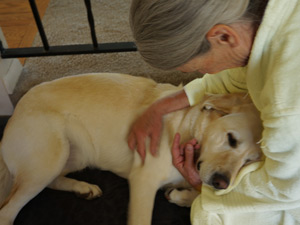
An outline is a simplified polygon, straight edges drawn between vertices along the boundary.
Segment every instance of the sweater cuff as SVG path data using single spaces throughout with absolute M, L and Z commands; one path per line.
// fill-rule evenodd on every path
M 202 99 L 204 95 L 203 90 L 203 88 L 201 88 L 202 82 L 202 78 L 199 78 L 192 81 L 186 85 L 184 86 L 184 90 L 187 96 L 190 106 L 193 106 L 199 103 Z

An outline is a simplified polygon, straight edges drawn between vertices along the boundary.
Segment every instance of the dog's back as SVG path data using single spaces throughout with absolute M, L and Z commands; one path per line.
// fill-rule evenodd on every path
M 0 216 L 1 224 L 11 224 L 20 209 L 39 192 L 47 186 L 59 190 L 72 191 L 89 199 L 97 197 L 102 193 L 98 186 L 64 177 L 67 173 L 90 166 L 112 171 L 120 176 L 131 179 L 131 203 L 132 211 L 139 216 L 130 216 L 132 224 L 148 224 L 151 220 L 152 209 L 155 193 L 162 183 L 162 179 L 168 176 L 172 169 L 169 141 L 164 148 L 168 150 L 160 160 L 153 159 L 155 171 L 152 172 L 152 166 L 137 167 L 133 160 L 135 154 L 135 159 L 140 160 L 137 154 L 132 152 L 127 146 L 127 135 L 132 123 L 148 106 L 159 98 L 179 90 L 181 88 L 166 84 L 159 84 L 149 79 L 121 74 L 89 74 L 64 78 L 50 82 L 44 83 L 33 88 L 20 100 L 13 115 L 9 121 L 5 130 L 1 145 L 1 152 L 6 165 L 14 179 L 13 190 L 0 209 Z M 140 207 L 140 202 L 145 200 L 147 206 Z M 145 176 L 145 174 L 152 174 L 152 178 Z M 168 166 L 165 165 L 165 158 L 168 162 Z M 166 171 L 162 173 L 161 168 Z M 134 166 L 137 170 L 132 169 Z
M 28 136 L 28 132 L 35 134 L 37 139 L 42 139 L 43 132 L 41 130 L 46 129 L 61 135 L 61 138 L 66 138 L 71 147 L 70 156 L 64 172 L 65 173 L 82 169 L 87 166 L 96 166 L 102 169 L 111 171 L 123 177 L 127 178 L 132 164 L 132 153 L 127 146 L 127 137 L 131 124 L 143 110 L 144 110 L 152 103 L 162 96 L 178 90 L 177 87 L 167 84 L 159 84 L 149 79 L 121 74 L 91 74 L 70 77 L 59 79 L 55 81 L 44 83 L 33 88 L 22 98 L 16 108 L 13 116 L 9 122 L 4 136 L 5 146 L 7 139 Z M 9 154 L 18 154 L 13 152 L 12 148 L 7 146 Z M 14 133 L 9 135 L 10 132 Z

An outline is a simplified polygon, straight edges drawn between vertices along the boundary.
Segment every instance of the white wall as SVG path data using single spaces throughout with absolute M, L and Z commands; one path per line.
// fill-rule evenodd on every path
M 18 59 L 2 59 L 0 56 L 0 116 L 2 116 L 11 115 L 13 111 L 13 106 L 10 100 L 9 95 L 10 94 L 12 94 L 16 84 L 18 80 L 22 70 L 22 66 Z M 0 26 L 0 38 L 5 48 L 7 48 L 7 44 L 4 36 Z

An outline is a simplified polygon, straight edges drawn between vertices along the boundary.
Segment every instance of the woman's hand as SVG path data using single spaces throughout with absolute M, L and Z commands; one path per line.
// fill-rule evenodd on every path
M 129 134 L 128 139 L 128 144 L 130 148 L 130 149 L 135 150 L 137 146 L 137 150 L 142 159 L 143 163 L 144 162 L 146 154 L 146 141 L 147 137 L 150 137 L 150 151 L 153 156 L 157 155 L 156 154 L 157 148 L 160 138 L 162 126 L 162 120 L 163 114 L 156 108 L 157 106 L 158 105 L 154 104 L 148 108 L 142 115 L 133 125 Z
M 173 164 L 187 181 L 196 189 L 201 192 L 201 189 L 202 181 L 201 181 L 197 170 L 196 169 L 194 158 L 194 151 L 200 148 L 200 145 L 198 144 L 196 139 L 193 139 L 188 142 L 184 144 L 180 145 L 180 135 L 181 134 L 177 133 L 174 138 L 173 144 L 172 147 L 172 154 Z
M 150 140 L 150 152 L 155 157 L 160 140 L 161 132 L 163 124 L 163 116 L 174 111 L 185 108 L 189 106 L 189 102 L 184 90 L 181 90 L 171 95 L 160 99 L 151 105 L 133 124 L 129 133 L 128 140 L 128 145 L 130 149 L 134 150 L 136 149 L 144 162 L 146 154 L 146 140 L 149 136 Z

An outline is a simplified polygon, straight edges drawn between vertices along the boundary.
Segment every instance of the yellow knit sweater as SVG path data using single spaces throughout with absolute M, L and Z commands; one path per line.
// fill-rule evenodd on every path
M 245 170 L 239 183 L 235 184 L 235 188 L 228 193 L 219 193 L 209 188 L 204 186 L 201 194 L 194 202 L 192 207 L 191 220 L 194 225 L 220 224 L 241 225 L 256 224 L 254 225 L 282 224 L 291 225 L 300 223 L 300 0 L 269 0 L 265 15 L 257 33 L 247 67 L 227 70 L 215 75 L 205 75 L 202 79 L 197 79 L 188 84 L 184 88 L 189 99 L 191 105 L 198 103 L 206 92 L 213 93 L 236 92 L 248 92 L 256 106 L 261 113 L 264 129 L 261 145 L 266 158 L 264 164 L 255 170 Z

